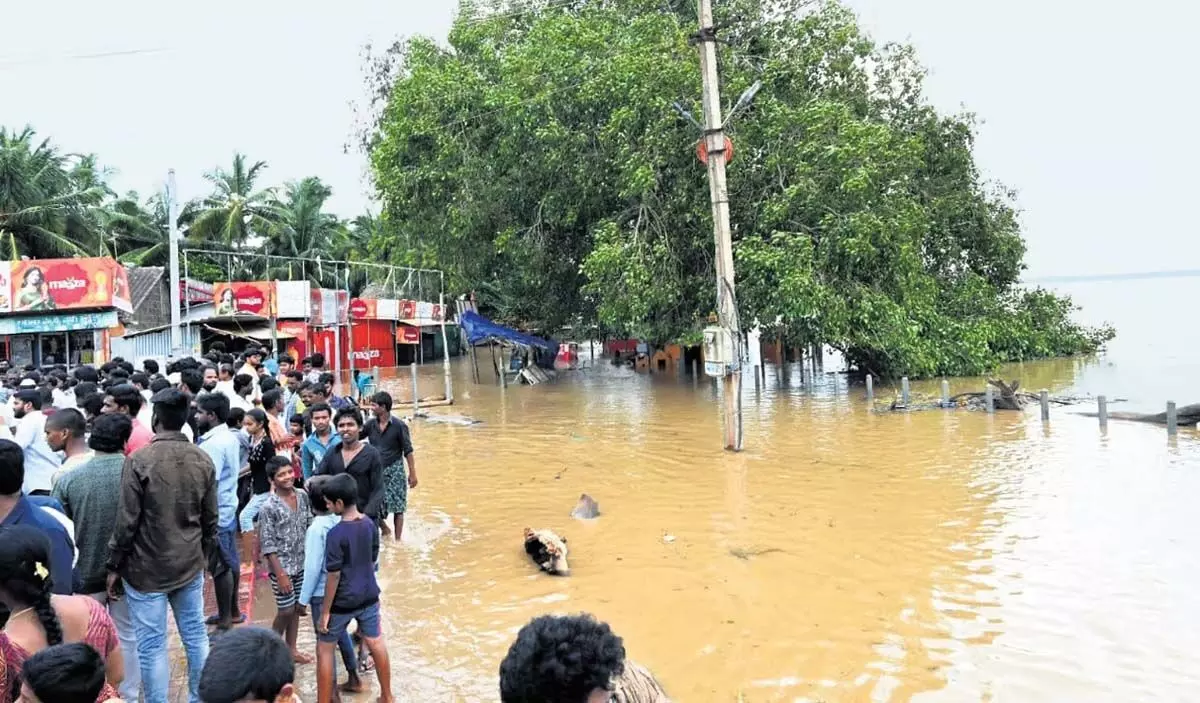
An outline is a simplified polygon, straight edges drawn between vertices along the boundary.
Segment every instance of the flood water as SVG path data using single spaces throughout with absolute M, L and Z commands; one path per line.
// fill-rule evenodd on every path
M 432 410 L 474 416 L 484 424 L 467 427 L 414 423 L 420 485 L 410 496 L 406 543 L 386 546 L 380 574 L 397 699 L 412 701 L 496 701 L 496 668 L 519 626 L 540 613 L 589 611 L 614 626 L 632 657 L 649 667 L 678 701 L 1181 701 L 1200 689 L 1200 596 L 1200 534 L 1192 520 L 1200 487 L 1200 442 L 1189 428 L 1172 442 L 1161 427 L 1113 422 L 1103 435 L 1094 420 L 1057 408 L 1047 428 L 1036 414 L 933 411 L 904 414 L 873 413 L 830 363 L 814 377 L 793 366 L 785 386 L 772 366 L 760 391 L 747 380 L 744 453 L 722 452 L 718 394 L 711 382 L 637 374 L 601 363 L 542 386 L 508 388 L 471 384 L 466 363 L 455 363 L 456 405 Z M 1128 407 L 1200 402 L 1193 330 L 1177 330 L 1163 291 L 1200 287 L 1195 280 L 1072 288 L 1081 302 L 1108 306 L 1086 314 L 1129 327 L 1105 357 L 1012 366 L 1002 374 L 1056 393 L 1093 392 L 1129 398 Z M 521 549 L 524 526 L 553 528 L 569 540 L 572 575 L 562 579 L 538 574 Z M 589 524 L 568 515 L 584 491 L 598 499 L 603 515 Z M 441 384 L 441 367 L 421 368 L 421 392 L 431 395 Z M 981 380 L 957 379 L 953 390 L 982 390 Z M 299 672 L 310 700 L 313 672 L 307 666 Z M 409 386 L 399 378 L 387 384 L 403 397 Z M 936 383 L 914 389 L 937 394 Z

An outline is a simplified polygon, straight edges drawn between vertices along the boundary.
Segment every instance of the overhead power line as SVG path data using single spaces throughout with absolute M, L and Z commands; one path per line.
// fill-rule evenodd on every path
M 47 57 L 15 58 L 0 58 L 0 70 L 28 66 L 75 61 L 85 61 L 164 53 L 171 50 L 167 48 L 137 48 L 131 49 Z

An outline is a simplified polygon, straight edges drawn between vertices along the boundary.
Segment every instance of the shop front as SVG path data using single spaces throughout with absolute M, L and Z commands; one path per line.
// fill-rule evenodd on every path
M 116 310 L 99 312 L 48 314 L 29 316 L 7 316 L 0 319 L 0 335 L 9 365 L 20 368 L 31 366 L 38 368 L 62 364 L 71 367 L 86 364 L 102 363 L 108 359 L 108 331 L 119 324 Z
M 117 310 L 131 311 L 129 280 L 125 269 L 112 258 L 75 258 L 0 262 L 0 357 L 11 366 L 23 367 L 28 366 L 40 367 L 102 363 L 108 359 L 109 330 L 119 326 Z

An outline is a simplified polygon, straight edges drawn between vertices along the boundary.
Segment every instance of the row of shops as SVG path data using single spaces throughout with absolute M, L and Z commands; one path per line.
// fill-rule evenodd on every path
M 301 358 L 320 351 L 330 367 L 353 368 L 386 367 L 424 362 L 462 353 L 460 334 L 438 302 L 394 299 L 351 298 L 348 291 L 316 288 L 305 281 L 271 281 L 206 283 L 188 280 L 181 282 L 181 344 L 186 354 L 202 354 L 219 341 L 232 354 L 254 343 Z M 136 363 L 148 358 L 167 360 L 172 350 L 169 277 L 164 269 L 152 267 L 124 267 L 110 258 L 73 259 L 0 262 L 0 364 L 17 367 L 98 364 L 118 355 Z

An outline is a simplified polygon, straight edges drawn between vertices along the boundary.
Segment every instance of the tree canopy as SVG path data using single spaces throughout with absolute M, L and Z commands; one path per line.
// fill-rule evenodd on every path
M 512 321 L 552 329 L 569 324 L 593 324 L 658 342 L 695 342 L 715 304 L 713 244 L 706 172 L 693 153 L 700 132 L 673 107 L 701 115 L 694 4 L 680 0 L 497 0 L 489 3 L 464 2 L 445 46 L 425 37 L 409 38 L 370 60 L 368 78 L 381 106 L 364 139 L 387 227 L 367 248 L 438 262 L 456 289 L 477 289 Z M 923 70 L 910 46 L 876 44 L 862 32 L 853 13 L 838 3 L 797 0 L 732 0 L 718 3 L 722 92 L 726 110 L 755 80 L 763 83 L 754 102 L 728 125 L 737 152 L 729 173 L 739 308 L 745 328 L 754 322 L 790 343 L 823 343 L 839 349 L 860 369 L 884 375 L 975 374 L 1003 361 L 1090 352 L 1112 336 L 1112 329 L 1087 329 L 1072 322 L 1070 299 L 1019 286 L 1025 251 L 1012 191 L 984 180 L 972 156 L 975 127 L 971 114 L 940 115 L 922 95 Z

